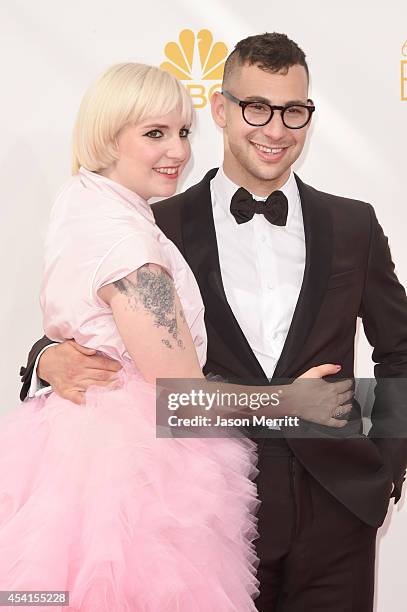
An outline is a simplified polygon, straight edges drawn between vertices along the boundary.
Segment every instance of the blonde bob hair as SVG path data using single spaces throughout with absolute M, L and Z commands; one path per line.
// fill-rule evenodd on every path
M 149 117 L 162 116 L 178 108 L 186 126 L 191 124 L 193 114 L 192 99 L 180 81 L 167 72 L 156 67 L 138 63 L 120 63 L 110 67 L 94 82 L 84 95 L 77 115 L 73 133 L 72 152 L 72 173 L 76 174 L 81 166 L 91 171 L 99 171 L 108 167 L 118 159 L 116 138 L 121 129 L 130 124 L 135 124 Z

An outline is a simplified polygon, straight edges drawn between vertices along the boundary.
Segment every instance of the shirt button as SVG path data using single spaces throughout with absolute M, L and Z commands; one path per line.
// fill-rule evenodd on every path
M 273 290 L 274 287 L 272 283 L 270 282 L 267 283 L 267 287 L 269 290 Z
M 266 237 L 267 236 L 263 235 L 261 237 L 261 242 L 264 243 L 266 242 Z

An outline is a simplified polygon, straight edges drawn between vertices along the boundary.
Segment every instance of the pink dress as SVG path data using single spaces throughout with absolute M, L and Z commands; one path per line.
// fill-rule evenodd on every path
M 156 438 L 155 387 L 144 382 L 117 332 L 110 309 L 96 295 L 101 286 L 121 278 L 148 262 L 160 264 L 172 274 L 202 367 L 206 359 L 206 341 L 203 304 L 195 278 L 179 251 L 156 226 L 150 207 L 133 192 L 97 174 L 82 169 L 61 191 L 52 210 L 45 250 L 45 264 L 41 300 L 45 333 L 54 341 L 73 337 L 78 343 L 96 349 L 122 362 L 122 388 L 113 391 L 94 387 L 86 393 L 86 406 L 78 406 L 53 394 L 24 402 L 2 420 L 0 435 L 0 590 L 70 591 L 70 607 L 37 607 L 36 610 L 68 610 L 86 612 L 247 612 L 255 610 L 253 599 L 257 592 L 253 539 L 257 536 L 254 513 L 258 506 L 255 484 L 255 445 L 248 440 L 212 438 Z

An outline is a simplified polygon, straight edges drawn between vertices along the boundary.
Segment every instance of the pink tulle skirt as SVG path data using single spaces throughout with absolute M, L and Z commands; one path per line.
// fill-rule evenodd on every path
M 55 395 L 26 401 L 0 421 L 0 590 L 18 591 L 70 591 L 70 607 L 38 607 L 29 609 L 92 612 L 247 612 L 256 610 L 253 600 L 257 593 L 255 573 L 256 559 L 253 542 L 256 536 L 255 512 L 258 505 L 255 484 L 255 443 L 245 439 L 185 438 L 156 438 L 155 411 L 155 389 L 127 370 L 122 376 L 123 387 L 116 390 L 91 389 L 86 394 L 86 406 L 78 406 Z

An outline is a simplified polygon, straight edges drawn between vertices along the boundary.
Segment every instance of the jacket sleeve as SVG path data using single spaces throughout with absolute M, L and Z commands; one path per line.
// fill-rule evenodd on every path
M 20 399 L 23 401 L 26 397 L 30 388 L 33 371 L 36 360 L 41 351 L 48 345 L 53 344 L 53 341 L 44 336 L 34 344 L 29 353 L 27 360 L 27 365 L 20 368 L 20 374 L 22 385 L 20 393 Z M 45 385 L 49 384 L 45 381 L 43 381 Z
M 375 399 L 371 415 L 372 425 L 369 436 L 378 447 L 393 476 L 394 489 L 393 494 L 397 502 L 400 497 L 407 463 L 407 305 L 406 292 L 396 276 L 388 242 L 371 206 L 370 209 L 371 236 L 367 271 L 360 312 L 366 336 L 373 349 L 372 358 L 375 363 L 375 375 L 377 382 L 375 392 Z

